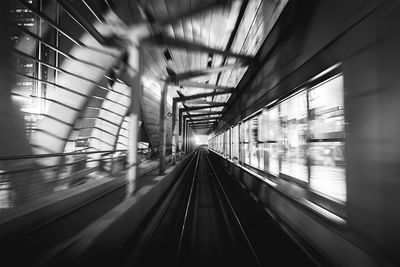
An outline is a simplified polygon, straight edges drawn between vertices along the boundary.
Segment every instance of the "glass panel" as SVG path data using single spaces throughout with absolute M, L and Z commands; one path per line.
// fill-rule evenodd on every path
M 266 168 L 268 168 L 269 173 L 273 174 L 274 175 L 278 175 L 279 173 L 279 152 L 280 154 L 279 148 L 279 144 L 277 143 L 268 143 L 267 142 L 266 147 L 267 148 L 265 158 L 268 159 Z
M 245 121 L 243 124 L 243 132 L 244 142 L 249 142 L 249 130 L 248 132 L 249 125 L 249 121 Z
M 344 111 L 343 80 L 343 76 L 338 76 L 313 88 L 309 92 L 310 125 L 310 139 L 323 139 L 344 138 Z
M 258 138 L 259 134 L 258 129 L 258 116 L 257 116 L 249 120 L 250 132 L 249 144 L 250 150 L 250 164 L 255 167 L 259 169 L 259 159 L 258 154 L 259 156 L 258 147 Z
M 244 145 L 244 161 L 247 165 L 248 164 L 250 163 L 249 152 L 249 145 L 250 144 L 246 143 Z
M 307 105 L 306 92 L 302 92 L 283 102 L 280 106 L 282 133 L 283 140 L 282 141 L 282 155 L 281 172 L 292 177 L 305 181 L 308 181 L 308 177 L 306 157 L 306 149 L 307 145 L 306 143 L 307 121 Z
M 311 170 L 310 186 L 315 190 L 323 193 L 343 201 L 346 201 L 345 165 L 344 150 L 344 142 L 319 142 L 310 144 L 309 152 L 311 161 Z
M 226 130 L 223 134 L 223 152 L 224 156 L 227 156 L 228 152 L 227 154 L 227 134 Z
M 312 189 L 343 201 L 346 201 L 346 192 L 344 146 L 344 105 L 343 82 L 343 76 L 337 76 L 311 89 L 309 93 L 310 119 L 310 149 L 309 151 L 311 163 L 310 185 Z
M 233 145 L 232 158 L 234 161 L 239 159 L 239 129 L 238 125 L 236 126 L 234 126 L 233 131 L 232 141 Z
M 250 163 L 249 150 L 249 121 L 245 121 L 242 125 L 243 125 L 243 135 L 244 139 L 243 154 L 243 159 L 246 164 L 248 164 Z
M 244 162 L 245 155 L 244 148 L 244 123 L 240 123 L 242 124 L 239 124 L 239 128 L 240 142 L 240 151 L 239 158 L 240 162 Z
M 268 111 L 264 109 L 262 113 L 259 117 L 258 125 L 259 137 L 258 151 L 259 153 L 259 168 L 264 171 L 265 169 L 264 156 L 266 152 L 266 148 L 265 143 L 267 140 L 266 136 L 267 128 L 266 123 L 267 125 L 268 115 Z
M 273 108 L 266 113 L 266 118 L 264 127 L 265 129 L 267 144 L 265 144 L 264 160 L 265 170 L 275 175 L 279 175 L 279 146 L 278 142 L 279 134 L 279 125 L 280 127 L 279 118 L 279 106 Z

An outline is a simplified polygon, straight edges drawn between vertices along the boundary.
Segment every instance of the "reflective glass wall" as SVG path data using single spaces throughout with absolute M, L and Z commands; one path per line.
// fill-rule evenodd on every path
M 299 87 L 294 92 L 283 99 L 278 101 L 273 105 L 258 112 L 252 116 L 210 140 L 211 147 L 222 154 L 226 143 L 218 144 L 220 137 L 232 130 L 232 156 L 224 154 L 234 161 L 257 172 L 268 174 L 270 178 L 280 178 L 295 183 L 308 191 L 338 203 L 346 203 L 346 182 L 345 139 L 344 98 L 343 76 L 340 72 L 340 67 L 336 67 L 316 77 Z

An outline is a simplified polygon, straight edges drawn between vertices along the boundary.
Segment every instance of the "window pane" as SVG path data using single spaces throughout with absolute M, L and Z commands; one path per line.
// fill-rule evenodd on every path
M 245 121 L 242 125 L 243 125 L 243 135 L 244 139 L 243 150 L 243 157 L 244 163 L 248 164 L 250 163 L 249 150 L 249 121 Z
M 258 139 L 259 135 L 258 128 L 258 116 L 257 116 L 249 120 L 250 132 L 250 140 L 249 138 L 250 144 L 249 143 L 250 151 L 250 164 L 255 167 L 259 169 L 259 159 L 258 154 L 259 156 L 258 145 Z
M 232 154 L 233 152 L 232 158 L 234 161 L 238 161 L 239 157 L 239 127 L 237 124 L 235 127 L 234 125 L 233 132 L 232 141 L 233 145 L 233 149 Z
M 265 125 L 265 117 L 264 113 L 267 114 L 266 111 L 263 111 L 263 113 L 259 115 L 258 126 L 258 134 L 259 132 L 258 141 L 258 147 L 257 147 L 259 158 L 259 168 L 260 170 L 264 170 L 264 158 L 265 148 L 264 143 L 266 139 L 265 136 L 266 127 L 264 127 Z
M 247 165 L 248 164 L 250 163 L 249 152 L 249 143 L 245 143 L 244 146 L 244 161 Z
M 343 83 L 343 76 L 338 76 L 318 85 L 310 90 L 309 95 L 310 117 L 310 159 L 311 163 L 310 170 L 310 185 L 312 189 L 343 201 L 347 200 L 346 199 L 345 168 L 344 147 L 344 106 Z
M 321 139 L 344 138 L 344 119 L 343 76 L 339 76 L 312 88 L 309 92 L 310 125 L 311 139 Z
M 245 124 L 242 122 L 240 125 L 239 131 L 240 135 L 240 159 L 239 157 L 240 162 L 244 162 L 245 154 L 245 149 L 244 144 L 245 144 L 244 140 Z
M 249 121 L 245 121 L 243 124 L 243 130 L 244 142 L 249 142 Z
M 224 151 L 224 155 L 227 156 L 228 156 L 228 133 L 226 130 L 223 134 L 223 139 Z
M 279 173 L 279 144 L 277 143 L 267 143 L 266 146 L 266 152 L 265 159 L 267 159 L 269 160 L 265 160 L 265 164 L 269 164 L 265 167 L 267 169 L 268 167 L 268 172 L 269 172 L 274 175 L 278 175 Z
M 311 161 L 311 172 L 310 185 L 312 189 L 346 202 L 345 166 L 344 149 L 344 142 L 317 142 L 311 144 L 309 150 Z
M 266 128 L 266 139 L 267 143 L 265 145 L 264 162 L 264 166 L 265 170 L 275 175 L 279 175 L 279 145 L 278 141 L 279 131 L 279 107 L 275 107 L 270 110 L 267 113 L 264 127 Z
M 302 92 L 283 102 L 280 107 L 283 140 L 282 141 L 282 155 L 281 172 L 292 177 L 305 181 L 308 181 L 308 177 L 306 157 L 306 143 L 307 121 L 307 105 L 306 92 Z

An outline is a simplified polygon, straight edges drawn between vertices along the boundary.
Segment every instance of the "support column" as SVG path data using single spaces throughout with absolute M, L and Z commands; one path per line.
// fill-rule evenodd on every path
M 186 156 L 189 152 L 189 144 L 188 140 L 189 136 L 188 131 L 189 126 L 188 124 L 188 120 L 185 119 L 184 121 L 185 135 L 185 150 Z
M 186 153 L 186 129 L 185 118 L 182 118 L 181 122 L 182 132 L 182 136 L 183 140 L 182 144 L 183 148 L 183 152 Z
M 142 95 L 141 77 L 142 63 L 142 47 L 143 46 L 139 45 L 139 57 L 138 72 L 133 78 L 131 83 L 128 84 L 131 86 L 131 103 L 129 117 L 128 144 L 128 163 L 127 180 L 128 182 L 126 196 L 127 197 L 131 196 L 134 192 L 136 188 L 137 169 L 139 164 L 138 157 L 138 134 L 141 123 L 139 119 L 140 117 L 140 110 Z
M 159 123 L 160 123 L 160 135 L 159 160 L 160 164 L 159 165 L 159 171 L 160 175 L 165 173 L 165 168 L 166 146 L 166 111 L 165 113 L 166 107 L 168 88 L 168 84 L 164 83 L 161 94 L 160 109 Z
M 177 102 L 174 98 L 173 100 L 172 111 L 172 164 L 175 165 L 176 163 L 176 155 L 178 143 L 178 137 L 175 129 L 176 123 L 176 118 Z

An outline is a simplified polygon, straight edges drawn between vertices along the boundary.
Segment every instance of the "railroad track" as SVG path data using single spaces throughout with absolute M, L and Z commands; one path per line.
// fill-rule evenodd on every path
M 204 148 L 199 148 L 183 173 L 150 220 L 144 223 L 148 226 L 140 230 L 144 234 L 135 236 L 126 251 L 128 256 L 121 266 L 156 266 L 160 264 L 164 266 L 262 266 L 233 205 L 208 157 L 208 151 Z

